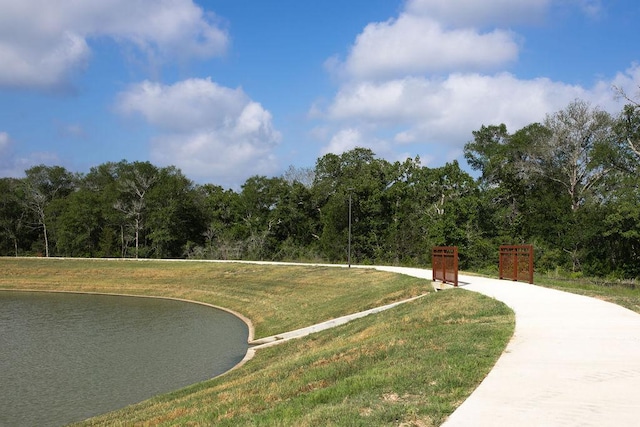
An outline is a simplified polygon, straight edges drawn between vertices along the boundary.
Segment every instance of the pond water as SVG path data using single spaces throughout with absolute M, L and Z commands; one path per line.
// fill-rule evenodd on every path
M 58 426 L 81 420 L 135 403 L 156 395 L 209 379 L 228 370 L 241 361 L 247 350 L 248 327 L 241 319 L 227 312 L 202 305 L 172 300 L 96 295 L 18 292 L 0 292 L 0 426 Z

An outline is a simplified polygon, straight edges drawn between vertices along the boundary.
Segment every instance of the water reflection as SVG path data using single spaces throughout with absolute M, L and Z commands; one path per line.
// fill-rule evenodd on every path
M 247 349 L 248 330 L 245 322 L 226 312 L 197 304 L 157 299 L 73 294 L 0 292 L 0 426 L 56 426 L 80 420 L 143 400 L 153 396 L 211 378 L 231 368 L 243 358 Z

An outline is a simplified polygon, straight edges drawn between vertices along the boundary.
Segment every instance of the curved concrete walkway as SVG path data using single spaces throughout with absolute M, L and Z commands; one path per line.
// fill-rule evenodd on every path
M 516 319 L 514 335 L 494 367 L 481 384 L 444 423 L 443 427 L 554 427 L 558 426 L 631 427 L 640 426 L 640 315 L 617 305 L 592 298 L 527 284 L 473 276 L 460 275 L 461 288 L 483 294 L 503 302 L 514 310 Z M 426 269 L 382 266 L 353 266 L 355 268 L 372 268 L 431 280 L 431 270 Z M 363 314 L 358 313 L 328 322 L 323 327 L 335 326 Z M 277 336 L 259 343 L 254 349 L 284 341 L 285 336 Z M 316 325 L 290 333 L 286 338 L 305 335 L 315 331 Z M 264 262 L 270 264 L 288 264 Z
M 522 283 L 470 276 L 460 276 L 463 289 L 478 292 L 502 301 L 514 310 L 516 317 L 514 336 L 492 370 L 476 390 L 444 423 L 445 427 L 515 426 L 519 427 L 534 426 L 640 426 L 640 315 L 619 306 L 592 298 Z M 429 278 L 430 270 L 389 267 L 375 267 L 382 270 Z

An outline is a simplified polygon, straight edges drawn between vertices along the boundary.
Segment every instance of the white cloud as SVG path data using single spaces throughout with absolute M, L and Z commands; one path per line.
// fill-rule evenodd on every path
M 428 17 L 403 14 L 397 19 L 368 25 L 357 38 L 343 67 L 347 75 L 359 79 L 370 79 L 437 72 L 443 72 L 469 70 L 473 71 L 495 69 L 516 60 L 518 55 L 518 46 L 512 33 L 504 30 L 494 30 L 483 34 L 471 28 L 453 29 L 446 29 L 438 22 Z
M 214 17 L 206 14 L 191 0 L 113 0 L 93 2 L 68 0 L 51 1 L 47 0 L 0 0 L 0 64 L 0 86 L 17 87 L 51 87 L 65 83 L 71 73 L 86 63 L 90 54 L 89 42 L 91 38 L 106 37 L 132 45 L 154 60 L 181 59 L 209 57 L 223 53 L 228 43 L 228 35 L 215 21 Z
M 518 23 L 530 23 L 542 18 L 554 7 L 571 7 L 591 16 L 599 12 L 599 0 L 459 0 L 408 0 L 398 18 L 367 25 L 356 39 L 346 59 L 342 63 L 335 57 L 328 59 L 327 66 L 342 72 L 339 90 L 327 106 L 314 105 L 310 113 L 314 118 L 323 117 L 327 121 L 323 129 L 333 129 L 333 137 L 325 138 L 324 152 L 339 152 L 358 146 L 394 151 L 414 150 L 428 163 L 443 163 L 460 157 L 464 145 L 481 126 L 504 123 L 511 132 L 544 119 L 545 115 L 560 110 L 579 97 L 613 113 L 620 111 L 621 102 L 615 100 L 612 84 L 622 88 L 627 92 L 635 94 L 640 83 L 640 66 L 634 64 L 630 69 L 609 81 L 601 80 L 589 88 L 568 84 L 543 77 L 524 80 L 506 71 L 510 62 L 517 59 L 520 35 L 498 28 Z
M 190 79 L 170 85 L 163 85 L 146 81 L 133 86 L 118 96 L 116 109 L 124 115 L 142 115 L 149 124 L 160 133 L 151 142 L 151 160 L 164 165 L 174 165 L 182 169 L 185 174 L 198 180 L 228 186 L 236 185 L 250 176 L 258 174 L 268 175 L 275 172 L 278 166 L 272 151 L 281 139 L 280 133 L 273 127 L 271 114 L 258 103 L 250 99 L 242 90 L 223 87 L 208 79 Z
M 240 89 L 232 89 L 223 87 L 208 79 L 187 79 L 171 85 L 165 85 L 148 81 L 133 85 L 129 89 L 118 96 L 117 108 L 124 114 L 137 113 L 143 115 L 148 122 L 154 126 L 166 131 L 187 131 L 210 126 L 217 127 L 224 126 L 240 115 L 246 105 L 250 101 L 247 95 Z
M 634 63 L 626 71 L 617 73 L 611 84 L 615 89 L 617 91 L 622 91 L 624 95 L 630 98 L 636 103 L 640 102 L 640 63 Z M 607 83 L 600 82 L 601 87 Z M 623 102 L 627 103 L 629 101 L 622 99 Z M 602 106 L 602 103 L 598 104 Z
M 328 109 L 328 118 L 341 121 L 354 120 L 361 122 L 374 122 L 390 126 L 407 125 L 412 126 L 421 125 L 433 129 L 459 128 L 459 122 L 467 122 L 471 119 L 477 122 L 503 122 L 514 125 L 521 125 L 524 121 L 541 119 L 548 110 L 567 103 L 576 97 L 583 95 L 585 91 L 581 88 L 552 82 L 544 78 L 527 81 L 518 79 L 509 73 L 501 73 L 493 76 L 457 73 L 449 75 L 446 79 L 414 77 L 377 83 L 364 82 L 344 87 L 337 95 L 334 102 Z
M 367 130 L 354 127 L 348 127 L 337 130 L 332 136 L 329 143 L 322 150 L 321 155 L 329 153 L 340 154 L 358 147 L 364 147 L 372 149 L 377 156 L 394 160 L 405 160 L 408 156 L 405 152 L 400 155 L 394 153 L 393 146 L 386 140 L 378 138 L 367 131 Z
M 560 110 L 576 99 L 583 99 L 615 114 L 620 111 L 621 102 L 614 99 L 613 85 L 621 87 L 629 94 L 635 95 L 640 84 L 640 66 L 635 65 L 624 73 L 620 73 L 611 81 L 600 81 L 590 88 L 557 82 L 544 78 L 521 80 L 508 73 L 500 73 L 492 76 L 473 73 L 450 74 L 446 79 L 419 77 L 414 77 L 377 83 L 367 82 L 353 83 L 342 88 L 326 111 L 326 118 L 337 126 L 349 126 L 349 133 L 337 133 L 328 144 L 324 151 L 337 152 L 342 148 L 348 149 L 358 145 L 373 148 L 369 141 L 375 141 L 376 135 L 392 132 L 387 141 L 397 146 L 412 147 L 418 152 L 428 146 L 439 150 L 441 158 L 447 161 L 459 156 L 463 147 L 472 137 L 472 131 L 477 130 L 483 125 L 506 124 L 509 131 L 513 132 L 531 123 L 542 121 L 546 114 Z
M 349 128 L 338 131 L 335 135 L 333 135 L 328 145 L 323 150 L 323 154 L 331 153 L 336 154 L 340 154 L 360 146 L 365 146 L 365 144 L 361 133 L 358 129 Z
M 65 31 L 50 40 L 47 46 L 24 47 L 0 38 L 0 61 L 3 65 L 0 69 L 0 86 L 19 87 L 46 87 L 53 86 L 63 83 L 72 71 L 85 65 L 90 55 L 90 51 L 84 39 L 69 31 Z
M 229 188 L 236 188 L 248 178 L 254 175 L 263 175 L 272 176 L 278 169 L 278 164 L 270 144 L 256 144 L 249 140 L 233 140 L 230 135 L 220 132 L 212 131 L 186 134 L 168 134 L 155 138 L 152 142 L 151 157 L 153 162 L 163 165 L 174 165 L 178 167 L 189 177 L 199 182 L 211 183 Z

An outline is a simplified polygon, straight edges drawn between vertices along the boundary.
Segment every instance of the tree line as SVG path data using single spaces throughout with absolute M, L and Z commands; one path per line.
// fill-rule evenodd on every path
M 357 148 L 339 155 L 327 154 L 317 160 L 314 168 L 290 168 L 280 177 L 252 176 L 236 191 L 211 184 L 197 185 L 174 167 L 158 167 L 148 162 L 110 162 L 94 167 L 86 174 L 73 173 L 60 166 L 35 166 L 25 171 L 25 178 L 0 178 L 0 256 L 140 257 L 165 258 L 280 260 L 346 262 L 348 230 L 351 218 L 351 255 L 354 263 L 385 263 L 409 265 L 429 265 L 432 246 L 450 245 L 459 247 L 461 268 L 481 268 L 496 264 L 498 245 L 528 243 L 535 245 L 537 270 L 560 269 L 581 274 L 630 278 L 640 277 L 640 106 L 632 101 L 615 117 L 578 99 L 560 111 L 510 134 L 504 124 L 482 126 L 464 147 L 465 158 L 477 177 L 463 170 L 456 161 L 437 168 L 422 166 L 419 157 L 393 162 L 378 158 L 370 149 Z

